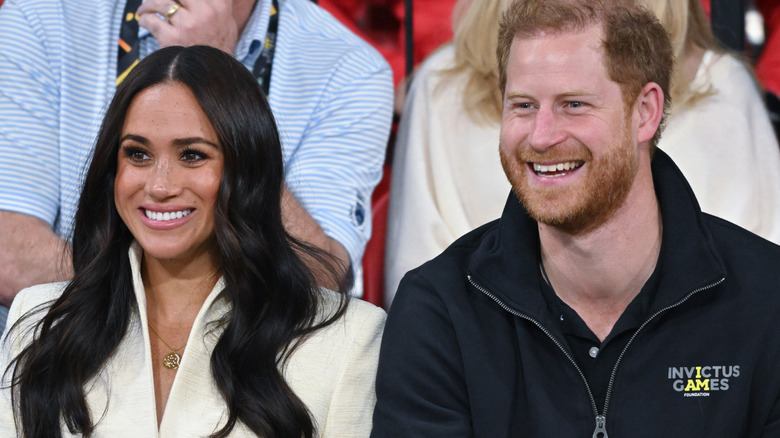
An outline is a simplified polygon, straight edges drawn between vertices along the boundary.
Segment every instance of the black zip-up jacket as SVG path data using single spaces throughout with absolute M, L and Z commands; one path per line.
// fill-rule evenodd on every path
M 726 221 L 702 213 L 691 190 L 679 170 L 663 152 L 657 151 L 651 167 L 663 222 L 662 244 L 657 269 L 660 276 L 647 318 L 624 348 L 613 370 L 604 405 L 598 406 L 540 292 L 537 225 L 514 196 L 510 196 L 501 218 L 465 235 L 438 257 L 405 275 L 389 314 L 381 350 L 377 380 L 377 400 L 372 437 L 595 437 L 630 438 L 653 437 L 780 437 L 780 248 Z

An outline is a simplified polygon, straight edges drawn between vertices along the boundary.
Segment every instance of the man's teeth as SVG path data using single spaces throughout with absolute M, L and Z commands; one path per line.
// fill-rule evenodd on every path
M 171 212 L 154 212 L 149 210 L 145 210 L 145 214 L 147 218 L 154 220 L 161 221 L 166 221 L 175 219 L 179 219 L 191 213 L 193 209 L 188 209 L 186 210 L 177 211 Z
M 581 166 L 584 163 L 580 162 L 571 161 L 569 162 L 564 162 L 555 164 L 547 165 L 543 165 L 534 163 L 533 167 L 536 173 L 561 172 L 575 169 Z

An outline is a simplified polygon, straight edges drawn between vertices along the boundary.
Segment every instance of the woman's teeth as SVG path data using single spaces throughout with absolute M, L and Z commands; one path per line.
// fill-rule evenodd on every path
M 154 212 L 149 210 L 145 210 L 145 214 L 147 218 L 154 220 L 161 221 L 166 221 L 175 219 L 179 219 L 191 213 L 193 209 L 188 209 L 186 210 L 177 211 L 169 212 Z

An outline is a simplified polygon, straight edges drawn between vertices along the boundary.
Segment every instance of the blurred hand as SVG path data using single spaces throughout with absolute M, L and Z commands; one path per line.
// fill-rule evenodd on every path
M 139 25 L 150 31 L 155 38 L 159 41 L 160 47 L 175 46 L 208 45 L 232 54 L 239 39 L 239 27 L 233 15 L 233 0 L 147 0 L 138 8 L 138 17 Z M 174 4 L 180 4 L 179 8 L 167 21 L 163 19 Z
M 55 234 L 47 223 L 40 219 L 20 213 L 0 210 L 0 280 L 0 305 L 9 306 L 18 292 L 22 289 L 33 285 L 70 279 L 73 275 L 71 246 Z

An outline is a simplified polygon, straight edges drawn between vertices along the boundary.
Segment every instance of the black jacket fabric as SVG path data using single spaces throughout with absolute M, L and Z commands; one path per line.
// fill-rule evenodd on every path
M 780 437 L 780 248 L 730 223 L 701 212 L 693 194 L 679 170 L 663 152 L 657 151 L 651 168 L 664 223 L 658 270 L 660 276 L 648 317 L 625 347 L 613 372 L 605 406 L 597 406 L 540 292 L 538 227 L 514 196 L 510 196 L 501 218 L 465 235 L 438 257 L 404 276 L 387 319 L 377 378 L 377 399 L 372 437 L 592 437 L 600 420 L 610 437 Z

